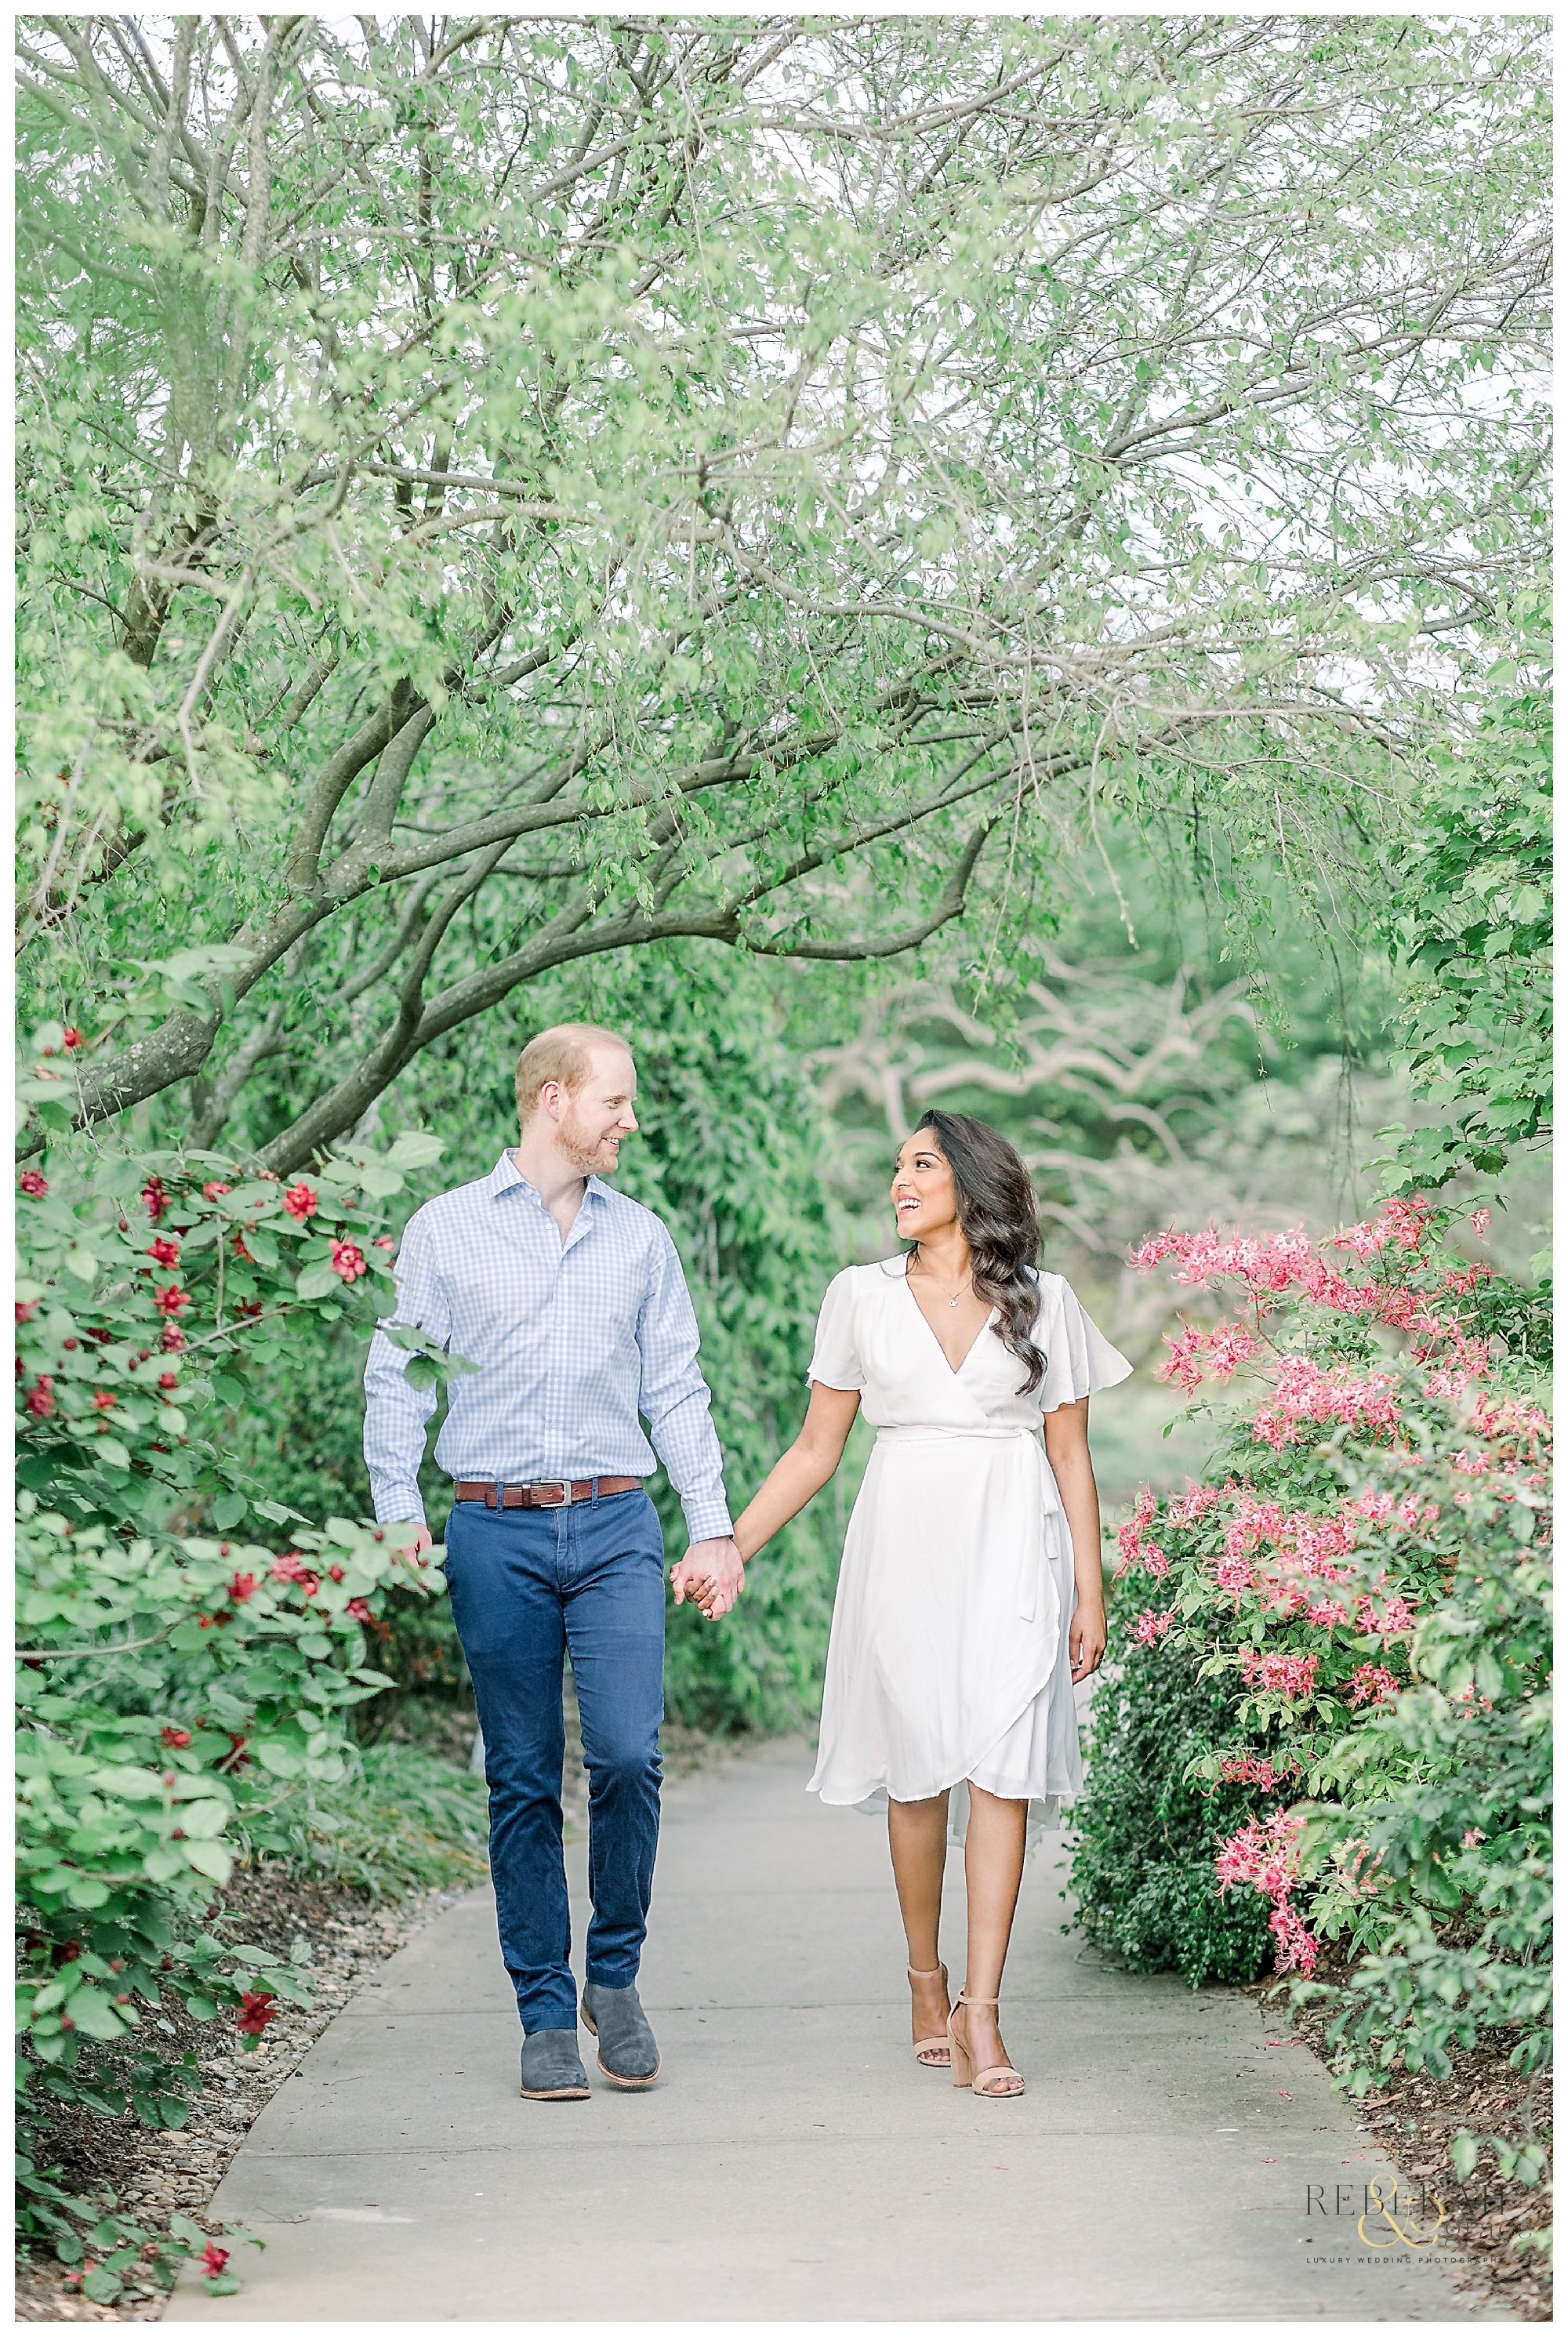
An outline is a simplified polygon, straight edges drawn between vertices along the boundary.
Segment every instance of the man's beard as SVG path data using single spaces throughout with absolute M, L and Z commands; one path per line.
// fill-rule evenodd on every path
M 594 1173 L 599 1166 L 598 1157 L 605 1140 L 603 1135 L 593 1139 L 576 1114 L 572 1114 L 562 1125 L 556 1139 L 559 1149 L 564 1153 L 573 1168 L 583 1174 Z

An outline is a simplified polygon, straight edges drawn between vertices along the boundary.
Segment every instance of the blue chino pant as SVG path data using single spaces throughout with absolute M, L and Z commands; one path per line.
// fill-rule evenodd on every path
M 474 1682 L 490 1794 L 490 1853 L 502 1950 L 525 2031 L 577 2027 L 561 1807 L 564 1746 L 562 1699 L 564 1652 L 570 1652 L 590 1785 L 588 1980 L 617 1990 L 635 1981 L 645 1932 L 658 1834 L 664 1617 L 663 1541 L 656 1511 L 647 1495 L 637 1490 L 551 1509 L 490 1509 L 478 1502 L 456 1503 L 447 1522 L 446 1570 L 456 1628 Z

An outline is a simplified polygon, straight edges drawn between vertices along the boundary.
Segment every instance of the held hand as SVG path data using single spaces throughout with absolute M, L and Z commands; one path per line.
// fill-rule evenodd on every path
M 744 1565 L 733 1539 L 728 1537 L 705 1540 L 691 1546 L 683 1559 L 671 1569 L 675 1604 L 690 1602 L 698 1606 L 707 1620 L 718 1619 L 734 1606 L 744 1583 Z
M 433 1547 L 433 1537 L 427 1524 L 407 1522 L 387 1530 L 393 1548 L 413 1557 L 416 1557 Z
M 1087 1605 L 1080 1599 L 1069 1632 L 1069 1651 L 1072 1661 L 1072 1680 L 1075 1684 L 1097 1670 L 1104 1655 L 1107 1642 L 1106 1620 L 1102 1604 Z

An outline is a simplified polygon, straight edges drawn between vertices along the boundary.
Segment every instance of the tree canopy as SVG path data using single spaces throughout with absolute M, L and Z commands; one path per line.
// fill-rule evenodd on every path
M 687 935 L 808 960 L 895 954 L 957 920 L 973 965 L 1005 961 L 1069 826 L 1157 802 L 1211 852 L 1243 842 L 1307 880 L 1349 825 L 1376 827 L 1466 678 L 1486 664 L 1542 555 L 1539 338 L 1545 304 L 1544 24 L 1533 18 L 544 19 L 203 17 L 25 19 L 19 34 L 24 1002 L 88 1024 L 73 1065 L 87 1124 L 191 1081 L 191 1133 L 287 1171 L 348 1130 L 419 1052 L 554 966 Z

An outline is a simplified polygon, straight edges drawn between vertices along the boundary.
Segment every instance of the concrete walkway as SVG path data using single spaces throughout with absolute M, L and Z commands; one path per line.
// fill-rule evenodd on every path
M 1369 2181 L 1393 2196 L 1394 2173 L 1304 2046 L 1273 2046 L 1254 1999 L 1115 1970 L 1063 1931 L 1060 1837 L 1046 1835 L 1027 1871 L 1006 1982 L 1005 2036 L 1029 2091 L 1013 2102 L 980 2102 L 912 2059 L 902 1943 L 883 1824 L 807 1796 L 809 1748 L 778 1742 L 669 1786 L 642 1991 L 662 2048 L 665 2077 L 649 2095 L 620 2096 L 597 2080 L 591 2102 L 539 2106 L 517 2096 L 518 2022 L 498 1956 L 490 1894 L 476 1892 L 397 1953 L 332 2024 L 260 2117 L 212 2202 L 213 2216 L 246 2219 L 268 2247 L 236 2251 L 244 2293 L 212 2302 L 189 2275 L 167 2311 L 174 2322 L 1511 2319 L 1466 2302 L 1438 2244 L 1416 2251 L 1358 2215 Z M 962 1968 L 962 1854 L 950 1856 L 945 1952 Z M 584 1853 L 568 1850 L 582 1939 Z M 1309 2185 L 1330 2213 L 1306 2213 Z

